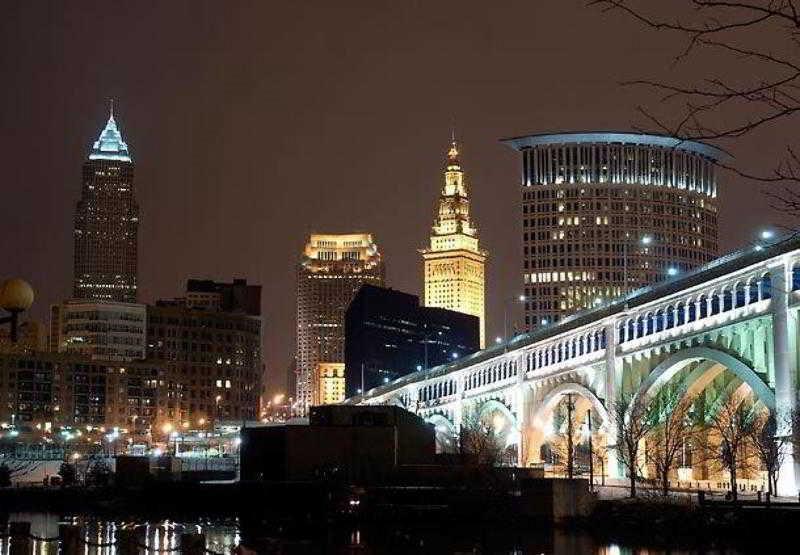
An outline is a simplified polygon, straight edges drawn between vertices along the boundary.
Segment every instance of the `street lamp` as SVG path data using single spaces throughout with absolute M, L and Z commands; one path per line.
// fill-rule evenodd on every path
M 628 292 L 629 289 L 628 284 L 628 247 L 629 243 L 626 239 L 623 243 L 623 272 L 624 288 L 623 294 Z M 638 243 L 644 247 L 648 247 L 654 244 L 655 240 L 653 236 L 648 234 L 645 234 L 638 239 Z M 629 237 L 627 233 L 625 239 Z
M 24 280 L 18 278 L 15 278 L 4 281 L 0 287 L 0 307 L 10 313 L 9 316 L 0 318 L 0 324 L 10 323 L 10 337 L 12 343 L 16 343 L 18 339 L 18 322 L 20 313 L 30 308 L 34 299 L 34 293 L 32 287 Z
M 504 305 L 504 337 L 507 342 L 509 338 L 509 317 L 510 311 L 509 309 L 512 303 L 517 302 L 522 303 L 526 303 L 527 297 L 523 294 L 519 294 L 518 296 L 514 297 L 507 298 Z

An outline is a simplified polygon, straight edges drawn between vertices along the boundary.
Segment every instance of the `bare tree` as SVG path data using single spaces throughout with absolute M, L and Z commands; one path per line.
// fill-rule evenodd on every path
M 800 412 L 796 410 L 787 414 L 778 414 L 764 410 L 758 414 L 757 420 L 750 432 L 749 440 L 754 449 L 762 467 L 767 472 L 768 492 L 771 496 L 776 494 L 779 472 L 787 454 L 792 448 L 797 449 L 797 439 L 800 433 L 797 427 L 800 422 Z M 792 430 L 790 434 L 781 433 L 788 428 Z
M 503 439 L 495 430 L 491 422 L 484 422 L 477 410 L 471 410 L 463 415 L 459 439 L 462 453 L 469 456 L 480 466 L 498 466 L 502 461 L 505 449 Z
M 758 415 L 754 404 L 750 398 L 731 394 L 715 410 L 711 407 L 705 416 L 705 421 L 711 432 L 718 443 L 718 448 L 712 460 L 717 462 L 723 469 L 728 471 L 730 478 L 730 490 L 731 496 L 734 501 L 738 498 L 738 491 L 737 480 L 741 472 L 746 472 L 751 466 L 751 462 L 748 452 L 753 446 L 751 441 L 758 428 Z
M 667 81 L 655 77 L 629 81 L 624 84 L 648 87 L 660 95 L 660 104 L 637 107 L 651 129 L 683 139 L 722 142 L 739 138 L 759 129 L 772 127 L 795 116 L 800 110 L 800 4 L 794 0 L 674 0 L 670 2 L 644 2 L 640 0 L 589 0 L 588 4 L 609 12 L 622 13 L 654 32 L 674 35 L 679 42 L 674 61 L 676 66 L 685 67 L 697 59 L 703 63 L 702 79 Z M 793 186 L 800 183 L 800 156 L 792 145 L 787 145 L 785 157 L 776 161 L 771 172 L 763 173 L 746 171 L 720 163 L 719 165 L 747 178 L 778 185 L 766 192 L 777 208 L 794 213 L 800 212 L 800 196 Z M 741 72 L 715 73 L 716 68 L 733 59 L 743 68 Z
M 618 458 L 629 476 L 630 497 L 636 497 L 636 482 L 642 476 L 643 443 L 653 426 L 654 419 L 650 417 L 648 407 L 644 400 L 637 400 L 627 395 L 612 405 L 612 415 L 613 423 L 616 429 L 616 449 Z
M 654 420 L 651 424 L 651 431 L 646 441 L 647 457 L 653 468 L 655 476 L 663 496 L 669 495 L 670 477 L 680 464 L 680 456 L 686 441 L 691 435 L 693 428 L 693 423 L 690 412 L 692 406 L 690 400 L 684 398 L 681 391 L 674 389 L 669 389 L 652 401 L 647 416 Z

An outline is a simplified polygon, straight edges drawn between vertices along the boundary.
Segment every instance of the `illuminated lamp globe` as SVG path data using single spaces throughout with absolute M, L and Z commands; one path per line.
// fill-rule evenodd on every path
M 31 286 L 24 280 L 17 278 L 12 278 L 4 282 L 0 287 L 0 307 L 9 312 L 20 312 L 29 309 L 33 303 L 34 299 L 34 292 Z

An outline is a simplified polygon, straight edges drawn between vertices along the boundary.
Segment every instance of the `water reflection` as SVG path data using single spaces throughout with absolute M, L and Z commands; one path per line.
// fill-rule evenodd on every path
M 89 516 L 61 516 L 43 513 L 13 513 L 7 516 L 7 522 L 31 522 L 31 535 L 45 539 L 58 537 L 59 524 L 73 524 L 83 526 L 84 555 L 116 555 L 115 536 L 118 529 L 137 529 L 149 553 L 180 550 L 181 533 L 205 533 L 207 550 L 229 555 L 240 542 L 261 553 L 347 553 L 356 554 L 431 553 L 483 553 L 561 555 L 687 555 L 698 551 L 653 549 L 645 546 L 625 546 L 614 544 L 599 545 L 589 535 L 558 530 L 534 530 L 504 529 L 490 524 L 467 527 L 451 525 L 430 526 L 426 528 L 387 524 L 378 526 L 355 526 L 323 529 L 310 534 L 307 528 L 302 534 L 285 532 L 280 534 L 266 526 L 249 524 L 244 534 L 237 519 L 198 519 L 182 521 L 104 520 Z M 32 553 L 41 555 L 58 554 L 58 542 L 32 540 Z M 10 546 L 8 538 L 0 538 L 0 555 L 10 555 Z M 736 551 L 702 550 L 705 555 L 726 554 L 735 555 Z M 6 516 L 0 516 L 0 528 L 5 526 Z
M 206 548 L 213 552 L 229 554 L 240 542 L 240 535 L 236 519 L 202 519 L 180 522 L 168 520 L 158 521 L 126 520 L 102 520 L 89 516 L 63 516 L 47 513 L 10 513 L 7 518 L 7 522 L 29 522 L 31 526 L 30 534 L 35 538 L 31 540 L 32 554 L 49 555 L 58 553 L 58 542 L 43 541 L 58 537 L 60 524 L 80 525 L 83 529 L 84 555 L 114 555 L 118 552 L 115 544 L 117 529 L 135 529 L 139 531 L 141 542 L 146 545 L 148 552 L 177 550 L 180 546 L 181 533 L 201 533 L 206 535 Z M 10 551 L 10 539 L 0 537 L 0 555 L 8 555 Z M 0 527 L 5 523 L 0 521 Z

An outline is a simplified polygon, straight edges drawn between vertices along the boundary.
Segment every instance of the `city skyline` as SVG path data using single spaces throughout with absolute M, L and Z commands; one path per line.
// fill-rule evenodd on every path
M 12 261 L 7 272 L 28 279 L 38 292 L 32 316 L 44 321 L 49 304 L 70 296 L 71 210 L 77 196 L 80 166 L 90 137 L 95 137 L 107 97 L 114 96 L 127 141 L 136 146 L 138 198 L 142 207 L 140 274 L 141 302 L 151 302 L 174 291 L 188 275 L 226 279 L 241 276 L 264 285 L 265 350 L 270 378 L 282 375 L 293 349 L 293 264 L 307 234 L 313 230 L 350 231 L 353 227 L 375 234 L 390 268 L 387 282 L 398 289 L 421 294 L 417 247 L 425 242 L 430 223 L 431 184 L 440 171 L 440 146 L 454 116 L 468 149 L 476 215 L 484 245 L 493 254 L 487 268 L 488 338 L 502 332 L 503 293 L 519 290 L 520 231 L 506 221 L 518 213 L 518 160 L 497 139 L 526 132 L 631 128 L 638 122 L 634 105 L 649 98 L 641 91 L 619 87 L 618 82 L 645 72 L 652 60 L 670 61 L 675 47 L 670 40 L 658 41 L 623 18 L 604 18 L 598 29 L 598 14 L 575 2 L 556 6 L 520 6 L 485 17 L 472 5 L 459 5 L 463 18 L 453 25 L 444 6 L 427 15 L 415 38 L 433 46 L 430 60 L 408 47 L 400 38 L 385 48 L 371 35 L 398 21 L 402 27 L 415 18 L 414 8 L 396 7 L 381 14 L 368 12 L 376 21 L 375 31 L 360 30 L 352 40 L 324 33 L 326 17 L 347 28 L 346 16 L 322 10 L 303 25 L 316 39 L 296 52 L 298 63 L 283 64 L 268 51 L 288 52 L 297 43 L 280 33 L 257 32 L 247 20 L 274 25 L 265 12 L 232 9 L 221 18 L 209 8 L 200 11 L 198 25 L 189 30 L 184 6 L 168 7 L 160 23 L 148 12 L 141 16 L 148 24 L 178 29 L 175 38 L 158 38 L 141 51 L 129 37 L 141 26 L 126 27 L 122 22 L 139 20 L 125 6 L 112 15 L 100 7 L 79 15 L 55 7 L 15 6 L 6 40 L 15 41 L 19 55 L 2 61 L 6 73 L 17 76 L 18 87 L 3 92 L 8 132 L 0 145 L 13 161 L 8 183 L 19 191 L 2 212 L 2 247 Z M 756 230 L 773 218 L 757 186 L 726 174 L 727 189 L 720 199 L 722 253 L 750 240 Z M 765 167 L 788 136 L 779 133 L 725 145 L 745 167 Z M 568 19 L 576 31 L 605 44 L 598 54 L 560 40 L 547 21 Z M 611 58 L 624 52 L 628 57 L 623 71 L 592 63 L 577 76 L 570 64 L 580 56 Z M 538 76 L 518 69 L 545 56 L 563 61 L 551 66 L 551 85 L 537 89 Z M 218 26 L 235 25 L 243 29 L 228 45 L 219 42 Z M 84 28 L 101 29 L 108 48 L 96 52 L 92 33 L 79 33 Z M 404 78 L 387 81 L 383 62 L 390 53 L 397 56 L 390 65 Z M 320 79 L 339 83 L 325 92 L 306 92 Z M 235 69 L 227 62 L 257 51 L 252 60 Z M 299 15 L 287 7 L 282 19 L 299 28 Z M 53 86 L 73 92 L 53 101 Z M 41 41 L 27 35 L 41 23 Z M 87 50 L 93 52 L 96 64 L 85 67 Z M 405 83 L 428 82 L 420 93 Z M 175 76 L 158 70 L 179 65 Z M 327 49 L 327 41 L 341 41 L 341 48 Z M 205 44 L 210 46 L 186 50 L 182 44 Z M 376 49 L 358 49 L 359 44 L 374 44 Z M 299 217 L 304 209 L 315 218 Z M 387 112 L 387 101 L 399 109 Z M 644 52 L 634 51 L 645 40 Z

